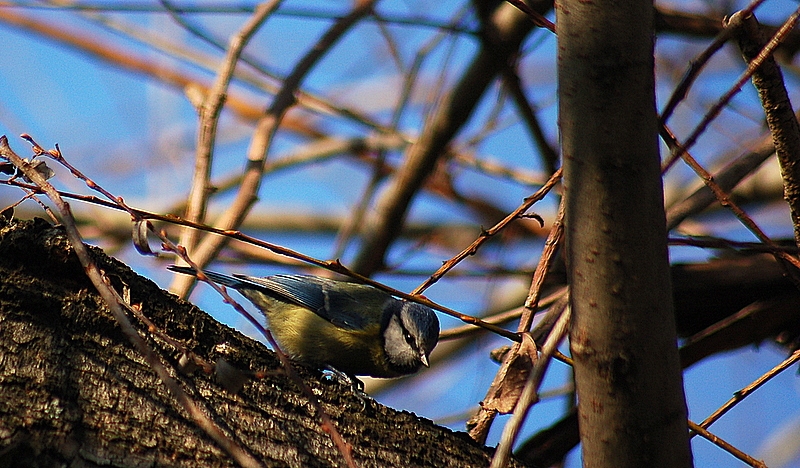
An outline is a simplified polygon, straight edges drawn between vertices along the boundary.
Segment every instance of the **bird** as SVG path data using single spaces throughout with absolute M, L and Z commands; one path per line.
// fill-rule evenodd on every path
M 437 343 L 440 329 L 438 318 L 432 309 L 422 304 L 397 298 L 372 286 L 308 275 L 276 275 L 264 277 L 255 277 L 238 274 L 232 276 L 210 271 L 203 271 L 205 276 L 217 283 L 235 289 L 263 313 L 267 320 L 269 329 L 283 352 L 294 359 L 320 368 L 324 367 L 353 376 L 367 376 L 381 378 L 393 378 L 415 373 L 423 366 L 429 367 L 429 356 Z M 197 271 L 190 267 L 171 265 L 169 270 L 197 277 Z

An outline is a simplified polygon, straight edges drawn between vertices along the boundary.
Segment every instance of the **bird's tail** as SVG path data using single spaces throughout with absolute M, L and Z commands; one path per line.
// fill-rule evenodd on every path
M 211 271 L 204 270 L 203 272 L 208 278 L 217 283 L 236 289 L 248 283 L 231 276 Z M 197 273 L 195 269 L 191 267 L 171 265 L 167 267 L 167 269 L 173 271 L 193 276 L 197 276 Z

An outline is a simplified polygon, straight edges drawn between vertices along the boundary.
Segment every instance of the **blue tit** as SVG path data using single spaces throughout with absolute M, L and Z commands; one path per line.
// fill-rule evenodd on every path
M 278 275 L 261 278 L 239 275 L 229 276 L 204 270 L 205 275 L 213 281 L 236 290 L 255 305 L 266 316 L 271 332 L 283 351 L 293 358 L 319 367 L 328 366 L 347 374 L 389 378 L 414 373 L 422 366 L 429 366 L 429 355 L 438 342 L 439 323 L 435 314 L 430 308 L 417 303 L 398 299 L 372 286 L 303 275 Z M 169 270 L 196 276 L 195 269 L 170 265 Z

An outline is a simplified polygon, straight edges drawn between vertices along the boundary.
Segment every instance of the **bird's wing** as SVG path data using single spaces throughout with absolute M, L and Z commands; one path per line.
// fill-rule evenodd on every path
M 374 321 L 369 320 L 369 313 L 382 313 L 381 310 L 372 311 L 375 306 L 374 301 L 365 301 L 362 293 L 368 292 L 367 286 L 357 285 L 349 285 L 350 292 L 344 292 L 337 288 L 337 282 L 316 276 L 296 275 L 278 275 L 262 278 L 239 275 L 233 275 L 238 279 L 261 286 L 263 292 L 294 303 L 307 308 L 339 327 L 355 330 L 361 330 L 369 323 Z

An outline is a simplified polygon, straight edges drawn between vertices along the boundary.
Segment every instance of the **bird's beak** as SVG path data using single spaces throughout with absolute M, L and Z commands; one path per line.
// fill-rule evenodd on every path
M 425 367 L 430 367 L 428 358 L 425 354 L 421 354 L 420 356 L 420 360 Z

